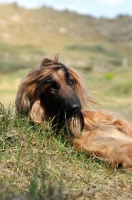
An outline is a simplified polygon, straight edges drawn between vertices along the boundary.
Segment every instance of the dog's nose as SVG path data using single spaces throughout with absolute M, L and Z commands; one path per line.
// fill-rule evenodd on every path
M 80 112 L 81 107 L 79 103 L 75 103 L 70 106 L 70 111 L 69 109 L 70 113 L 71 114 L 76 114 Z

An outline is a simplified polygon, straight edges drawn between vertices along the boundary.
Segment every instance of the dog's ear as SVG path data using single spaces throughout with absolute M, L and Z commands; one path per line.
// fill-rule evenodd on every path
M 45 115 L 44 110 L 41 105 L 40 102 L 40 100 L 36 100 L 32 106 L 32 107 L 28 115 L 32 122 L 36 123 L 40 123 L 39 124 L 43 122 L 44 121 L 44 117 Z
M 16 100 L 15 102 L 17 111 L 19 111 L 21 113 L 28 115 L 31 110 L 33 105 L 35 102 L 35 101 L 39 99 L 39 96 L 37 96 L 36 89 L 38 87 L 40 80 L 42 77 L 43 68 L 42 70 L 41 67 L 44 66 L 44 67 L 50 65 L 50 64 L 52 61 L 50 59 L 44 58 L 37 67 L 35 67 L 29 71 L 25 77 L 23 79 L 20 85 L 17 93 Z M 41 92 L 39 89 L 37 90 Z M 35 117 L 33 118 L 37 118 L 39 117 Z M 42 109 L 41 107 L 40 110 Z M 39 119 L 38 121 L 40 121 Z
M 30 103 L 29 99 L 26 94 L 26 92 L 22 93 L 19 91 L 16 97 L 16 98 L 15 102 L 17 110 L 18 111 L 24 114 L 28 114 L 30 107 Z

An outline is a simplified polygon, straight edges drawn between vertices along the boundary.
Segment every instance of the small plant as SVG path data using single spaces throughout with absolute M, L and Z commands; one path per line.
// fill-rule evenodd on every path
M 122 64 L 122 57 L 116 57 L 116 59 L 112 60 L 110 60 L 110 63 L 115 66 L 121 66 Z
M 104 76 L 104 77 L 106 80 L 110 80 L 114 78 L 114 73 L 112 72 L 107 72 Z

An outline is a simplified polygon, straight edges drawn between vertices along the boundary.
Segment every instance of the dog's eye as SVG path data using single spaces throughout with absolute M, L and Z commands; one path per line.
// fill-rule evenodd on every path
M 48 88 L 49 91 L 53 91 L 57 89 L 52 85 L 49 85 Z
M 51 91 L 57 91 L 59 88 L 57 84 L 53 82 L 54 83 L 49 84 L 48 86 L 48 90 Z
M 54 91 L 56 89 L 52 86 L 49 86 L 48 89 L 50 91 Z
M 74 86 L 75 82 L 75 80 L 73 79 L 69 79 L 68 83 L 70 86 Z

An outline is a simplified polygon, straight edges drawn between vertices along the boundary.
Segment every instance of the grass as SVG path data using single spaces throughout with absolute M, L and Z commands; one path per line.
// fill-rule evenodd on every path
M 26 117 L 15 114 L 11 106 L 7 109 L 4 108 L 2 104 L 0 104 L 0 161 L 1 159 L 0 168 L 1 168 L 0 175 L 0 184 L 1 182 L 0 195 L 3 200 L 12 198 L 16 195 L 18 199 L 23 196 L 26 199 L 40 200 L 47 199 L 77 199 L 81 198 L 92 199 L 118 199 L 123 198 L 127 199 L 132 193 L 131 189 L 132 175 L 130 172 L 122 169 L 118 169 L 102 161 L 91 155 L 85 154 L 82 152 L 75 152 L 73 148 L 69 146 L 68 137 L 69 137 L 67 132 L 56 133 L 52 129 L 50 123 L 45 123 L 41 126 L 31 124 Z
M 100 45 L 95 45 L 91 46 L 87 45 L 89 46 L 83 45 L 70 45 L 66 46 L 66 49 L 71 50 L 85 51 L 89 51 L 95 53 L 100 53 L 111 57 L 112 55 L 112 57 L 115 56 L 119 56 L 119 53 L 113 50 L 108 49 Z
M 42 57 L 44 57 L 45 53 L 43 49 L 43 48 L 37 46 L 31 45 L 9 45 L 11 44 L 1 42 L 0 49 L 0 71 L 4 73 L 14 72 L 17 71 L 21 69 L 26 69 L 30 67 L 28 66 L 33 66 L 34 63 L 36 63 L 36 58 L 39 60 L 41 60 Z
M 93 46 L 87 45 L 68 45 L 67 44 L 66 49 L 73 51 L 76 51 L 74 50 L 78 51 L 87 52 L 91 52 L 96 54 L 100 53 L 98 54 L 104 54 L 102 55 L 110 57 L 114 57 L 118 58 L 118 63 L 119 61 L 119 57 L 121 60 L 121 55 L 118 55 L 120 54 L 116 51 L 111 49 L 109 49 L 103 46 L 99 45 L 91 45 Z
M 16 92 L 18 88 L 18 86 L 20 83 L 21 79 L 27 71 L 28 70 L 18 70 L 20 71 L 12 72 L 7 74 L 3 72 L 3 73 L 0 74 L 0 98 L 1 96 L 0 101 L 5 105 L 3 106 L 8 107 L 11 102 L 13 103 L 15 100 Z
M 103 46 L 98 44 L 99 45 L 90 45 L 70 44 L 71 45 L 66 45 L 66 47 L 65 48 L 71 52 L 77 53 L 78 51 L 81 55 L 82 54 L 86 53 L 88 57 L 89 54 L 90 55 L 92 56 L 89 56 L 91 61 L 90 60 L 88 65 L 87 63 L 88 66 L 83 67 L 82 65 L 81 68 L 85 68 L 83 69 L 91 71 L 95 70 L 95 66 L 95 61 L 98 69 L 97 68 L 96 70 L 102 69 L 101 68 L 108 71 L 110 70 L 109 68 L 121 67 L 122 65 L 123 60 L 123 56 L 121 56 L 119 52 L 112 49 L 106 46 L 107 45 Z

